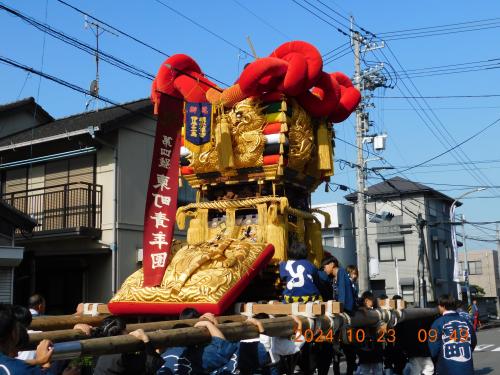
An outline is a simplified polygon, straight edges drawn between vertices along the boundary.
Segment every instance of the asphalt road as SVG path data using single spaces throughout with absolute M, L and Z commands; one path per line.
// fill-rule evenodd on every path
M 493 328 L 480 331 L 478 333 L 478 344 L 473 355 L 474 365 L 476 375 L 489 375 L 500 374 L 500 328 Z M 345 374 L 346 367 L 344 361 L 342 361 L 340 366 L 341 374 Z M 334 374 L 331 370 L 329 374 Z
M 474 360 L 475 374 L 481 375 L 488 374 L 500 374 L 500 328 L 494 328 L 481 331 L 478 332 L 478 344 L 473 355 Z

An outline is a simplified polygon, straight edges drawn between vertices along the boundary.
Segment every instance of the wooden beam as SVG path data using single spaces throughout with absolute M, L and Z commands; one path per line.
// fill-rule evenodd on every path
M 108 337 L 84 340 L 64 344 L 54 345 L 54 351 L 53 360 L 65 358 L 75 358 L 82 355 L 98 355 L 129 352 L 134 352 L 142 349 L 144 346 L 143 342 L 130 335 L 119 335 L 121 336 Z M 148 332 L 147 334 L 153 347 L 158 348 L 166 347 L 185 346 L 208 343 L 212 339 L 206 328 L 200 328 L 190 327 Z M 259 333 L 257 327 L 247 322 L 235 322 L 217 325 L 228 341 L 237 341 L 245 339 L 250 339 L 259 337 Z M 290 316 L 260 320 L 265 330 L 266 335 L 277 337 L 290 337 L 295 334 L 296 324 Z M 330 325 L 330 321 L 325 317 L 320 317 L 317 322 L 320 328 L 327 330 Z M 301 318 L 304 330 L 310 327 L 306 318 Z
M 293 309 L 292 304 L 275 303 L 261 304 L 254 303 L 252 304 L 247 303 L 240 306 L 240 312 L 244 313 L 248 313 L 251 311 L 253 315 L 261 313 L 272 315 L 290 315 L 293 313 Z M 326 314 L 327 309 L 327 305 L 330 304 L 331 306 L 331 312 L 337 314 L 343 312 L 343 307 L 341 303 L 334 301 L 327 301 L 329 302 L 314 303 L 312 309 L 312 313 L 317 316 Z M 298 313 L 305 313 L 307 308 L 305 303 L 300 303 L 298 306 Z
M 82 331 L 73 329 L 67 329 L 63 330 L 53 330 L 44 332 L 30 333 L 29 336 L 29 345 L 22 349 L 34 349 L 42 339 L 48 339 L 54 343 L 89 339 Z M 128 333 L 138 329 L 142 329 L 145 331 L 166 330 L 186 326 L 192 327 L 200 319 L 187 319 L 185 320 L 178 320 L 162 321 L 142 323 L 127 324 L 126 329 Z M 220 324 L 231 322 L 244 322 L 247 318 L 242 315 L 232 315 L 230 316 L 221 316 L 217 317 Z
M 49 331 L 54 330 L 69 329 L 73 328 L 75 324 L 79 323 L 83 323 L 88 324 L 92 326 L 96 326 L 100 324 L 108 315 L 90 316 L 68 315 L 62 315 L 60 316 L 44 316 L 34 317 L 29 329 L 37 331 Z

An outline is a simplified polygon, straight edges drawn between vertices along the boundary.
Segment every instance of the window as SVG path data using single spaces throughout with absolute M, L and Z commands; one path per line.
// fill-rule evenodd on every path
M 405 255 L 404 242 L 394 242 L 392 243 L 379 243 L 378 247 L 379 257 L 379 261 L 392 261 L 397 258 L 399 260 L 405 260 Z
M 436 261 L 438 261 L 440 259 L 439 254 L 439 242 L 437 241 L 433 241 L 433 256 Z
M 482 261 L 470 261 L 468 262 L 469 268 L 469 274 L 472 275 L 478 275 L 482 274 Z
M 386 293 L 386 284 L 385 280 L 370 280 L 370 288 L 374 293 L 379 295 L 385 293 Z
M 452 253 L 453 253 L 451 247 L 447 246 L 446 249 L 446 259 L 451 260 L 453 258 Z
M 344 248 L 345 246 L 344 241 L 344 237 L 342 231 L 342 229 L 338 228 L 333 228 L 333 230 L 329 230 L 323 237 L 323 245 L 325 246 L 329 246 L 339 248 Z

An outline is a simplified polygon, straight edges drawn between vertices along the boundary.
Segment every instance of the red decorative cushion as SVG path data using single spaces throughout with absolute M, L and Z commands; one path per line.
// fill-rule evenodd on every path
M 276 122 L 274 123 L 270 123 L 265 126 L 262 132 L 263 132 L 264 135 L 268 135 L 273 134 L 280 133 L 281 129 L 281 124 L 280 122 Z

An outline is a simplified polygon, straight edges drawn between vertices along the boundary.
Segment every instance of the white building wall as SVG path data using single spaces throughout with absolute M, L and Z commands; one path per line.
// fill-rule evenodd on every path
M 322 227 L 323 245 L 325 251 L 330 253 L 335 256 L 343 267 L 351 264 L 356 265 L 356 248 L 354 224 L 353 221 L 354 215 L 353 206 L 338 203 L 317 204 L 312 207 L 327 212 L 330 216 L 330 225 L 325 228 L 325 220 L 323 215 L 315 213 L 315 216 L 320 220 Z

